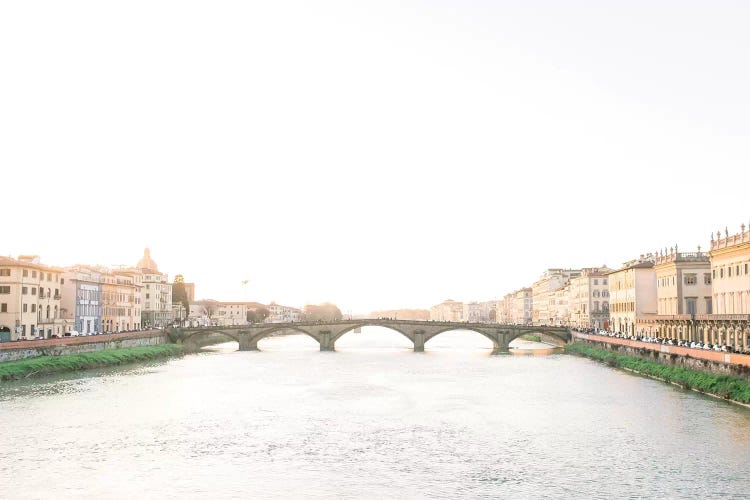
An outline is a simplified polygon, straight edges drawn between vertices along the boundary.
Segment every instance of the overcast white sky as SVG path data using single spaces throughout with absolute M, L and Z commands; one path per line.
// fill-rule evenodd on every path
M 750 63 L 750 3 L 742 1 L 372 1 L 145 1 L 0 2 L 0 175 L 2 225 L 0 254 L 40 253 L 44 264 L 135 264 L 147 245 L 162 270 L 196 282 L 199 298 L 271 301 L 297 306 L 329 299 L 351 313 L 394 307 L 428 307 L 444 299 L 489 300 L 531 283 L 548 267 L 615 266 L 640 254 L 677 243 L 685 250 L 708 245 L 710 232 L 750 222 Z

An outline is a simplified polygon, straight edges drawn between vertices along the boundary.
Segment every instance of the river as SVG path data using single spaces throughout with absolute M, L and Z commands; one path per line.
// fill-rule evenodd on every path
M 260 352 L 238 352 L 232 342 L 181 358 L 122 368 L 114 368 L 0 384 L 0 498 L 407 498 L 747 498 L 750 494 L 750 410 L 663 383 L 618 371 L 586 359 L 561 354 L 490 356 L 490 341 L 472 332 L 448 332 L 428 342 L 425 353 L 412 353 L 407 339 L 383 328 L 365 328 L 363 332 L 346 334 L 337 344 L 337 352 L 319 352 L 313 339 L 298 335 L 263 339 Z

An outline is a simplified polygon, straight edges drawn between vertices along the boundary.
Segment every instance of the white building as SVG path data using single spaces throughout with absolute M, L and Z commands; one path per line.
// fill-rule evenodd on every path
M 158 271 L 158 267 L 150 256 L 150 250 L 146 247 L 143 257 L 136 266 L 143 274 L 141 294 L 141 323 L 143 328 L 164 327 L 170 326 L 173 320 L 172 313 L 172 286 L 167 275 Z
M 269 315 L 265 320 L 266 323 L 283 323 L 300 321 L 302 312 L 300 309 L 288 306 L 285 306 L 271 302 L 268 307 Z
M 72 329 L 81 333 L 99 333 L 103 331 L 103 305 L 102 294 L 104 278 L 103 274 L 100 270 L 84 265 L 76 265 L 66 268 L 61 277 L 62 298 L 61 303 L 62 316 L 67 324 L 73 324 Z
M 608 273 L 613 271 L 605 266 L 600 268 L 583 268 L 581 276 L 571 279 L 570 284 L 569 302 L 570 314 L 570 326 L 581 329 L 607 329 L 609 325 L 609 296 Z

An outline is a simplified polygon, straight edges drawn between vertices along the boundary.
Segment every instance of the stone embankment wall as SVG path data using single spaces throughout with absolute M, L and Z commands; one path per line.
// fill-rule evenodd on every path
M 159 330 L 152 331 L 112 334 L 106 334 L 82 337 L 67 337 L 59 339 L 14 342 L 0 343 L 0 362 L 12 361 L 42 356 L 56 356 L 130 347 L 162 344 L 169 343 L 168 335 L 164 332 Z
M 676 366 L 718 374 L 738 376 L 750 380 L 750 355 L 735 354 L 665 345 L 594 335 L 590 335 L 574 332 L 573 335 L 576 341 L 589 344 L 625 355 L 636 356 L 666 365 Z

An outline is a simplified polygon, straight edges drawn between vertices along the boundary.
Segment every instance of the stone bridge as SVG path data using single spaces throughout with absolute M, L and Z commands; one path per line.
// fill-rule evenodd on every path
M 488 323 L 445 322 L 378 319 L 358 319 L 352 320 L 280 323 L 265 323 L 236 326 L 192 328 L 175 328 L 168 331 L 172 341 L 196 348 L 201 338 L 211 334 L 220 334 L 239 343 L 240 351 L 258 350 L 258 342 L 265 337 L 283 332 L 295 331 L 310 336 L 319 343 L 321 351 L 334 351 L 336 341 L 349 331 L 366 326 L 377 326 L 389 328 L 402 334 L 413 343 L 415 352 L 423 352 L 425 343 L 441 333 L 454 330 L 468 330 L 477 332 L 493 342 L 493 354 L 508 353 L 511 341 L 524 334 L 538 334 L 543 337 L 552 338 L 562 344 L 571 341 L 571 334 L 568 328 L 558 327 L 507 325 Z

